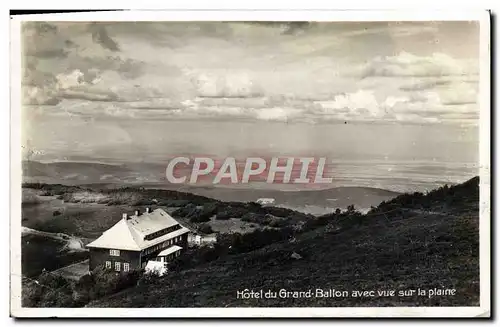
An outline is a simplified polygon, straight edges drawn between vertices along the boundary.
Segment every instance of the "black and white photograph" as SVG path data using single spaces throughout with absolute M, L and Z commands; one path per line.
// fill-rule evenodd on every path
M 206 19 L 139 16 L 120 19 L 119 12 L 73 19 L 71 15 L 51 14 L 12 18 L 12 124 L 18 123 L 19 141 L 13 140 L 13 192 L 11 223 L 11 311 L 14 316 L 102 316 L 111 308 L 109 316 L 148 316 L 169 317 L 193 317 L 197 308 L 209 315 L 222 317 L 239 312 L 246 316 L 442 316 L 489 316 L 490 178 L 489 15 L 486 10 L 457 16 L 430 13 L 427 19 L 407 13 L 339 13 L 297 20 L 277 15 L 278 19 L 231 19 L 231 15 Z

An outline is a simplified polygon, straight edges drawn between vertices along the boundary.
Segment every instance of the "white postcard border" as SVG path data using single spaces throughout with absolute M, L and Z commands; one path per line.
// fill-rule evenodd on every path
M 10 73 L 11 93 L 11 136 L 10 159 L 11 166 L 10 221 L 10 269 L 11 293 L 10 314 L 15 317 L 159 317 L 167 318 L 184 317 L 188 318 L 205 317 L 487 317 L 491 316 L 490 235 L 490 155 L 490 16 L 487 10 L 466 10 L 455 11 L 433 10 L 351 11 L 315 10 L 287 11 L 283 10 L 247 11 L 219 11 L 215 10 L 185 11 L 144 11 L 96 12 L 37 15 L 20 15 L 11 19 L 11 69 Z M 209 21 L 430 21 L 434 20 L 449 21 L 476 20 L 480 22 L 480 179 L 480 307 L 377 307 L 277 308 L 85 308 L 21 308 L 21 147 L 21 92 L 20 27 L 22 21 L 197 21 Z

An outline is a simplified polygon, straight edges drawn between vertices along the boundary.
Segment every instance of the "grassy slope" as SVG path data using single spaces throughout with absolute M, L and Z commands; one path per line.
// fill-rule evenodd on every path
M 346 225 L 338 231 L 332 224 L 299 235 L 294 242 L 277 243 L 249 253 L 224 257 L 193 269 L 172 273 L 150 285 L 138 286 L 89 304 L 96 307 L 198 307 L 271 306 L 426 306 L 434 305 L 447 306 L 470 306 L 479 305 L 479 286 L 478 177 L 452 188 L 441 189 L 425 196 L 417 195 L 404 195 L 378 206 L 383 211 L 404 205 L 405 212 L 396 210 L 384 215 L 365 216 L 359 224 Z M 323 298 L 254 299 L 244 300 L 236 299 L 236 292 L 245 288 L 257 290 L 263 289 L 277 291 L 281 289 L 304 291 L 317 288 L 343 290 L 393 290 L 444 288 L 456 289 L 456 296 L 423 297 Z M 304 259 L 296 260 L 289 256 L 294 252 L 301 254 Z

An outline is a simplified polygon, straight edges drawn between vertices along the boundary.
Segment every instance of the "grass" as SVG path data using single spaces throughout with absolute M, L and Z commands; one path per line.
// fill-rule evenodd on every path
M 73 252 L 64 250 L 65 242 L 37 235 L 24 235 L 21 240 L 22 245 L 20 250 L 22 251 L 21 258 L 22 272 L 24 276 L 31 277 L 39 276 L 43 269 L 50 271 L 88 258 L 88 252 Z
M 373 210 L 372 215 L 347 215 L 342 223 L 334 219 L 327 224 L 297 235 L 293 241 L 278 242 L 248 253 L 223 256 L 216 260 L 196 267 L 171 273 L 152 284 L 134 287 L 91 303 L 91 307 L 280 307 L 299 306 L 303 307 L 362 306 L 479 306 L 479 255 L 478 178 L 456 187 L 442 189 L 425 195 L 405 196 L 383 204 L 377 209 L 400 207 L 404 202 L 411 208 L 421 208 L 426 204 L 428 211 L 405 211 L 404 215 L 397 211 L 385 215 L 379 210 Z M 303 298 L 237 299 L 237 292 L 245 289 L 277 291 L 281 289 L 303 291 L 319 289 L 347 290 L 350 295 L 354 291 L 394 290 L 396 294 L 413 290 L 455 289 L 455 295 L 429 297 L 428 295 L 357 297 L 350 296 L 338 298 Z M 290 256 L 295 252 L 301 255 L 302 259 L 296 260 Z

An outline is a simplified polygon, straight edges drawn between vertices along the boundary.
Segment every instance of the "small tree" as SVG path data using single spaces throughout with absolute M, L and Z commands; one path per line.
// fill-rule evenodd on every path
M 210 234 L 214 232 L 212 228 L 209 224 L 203 223 L 205 224 L 201 224 L 198 228 L 198 230 L 202 233 L 206 234 Z

